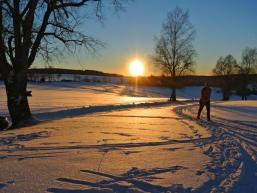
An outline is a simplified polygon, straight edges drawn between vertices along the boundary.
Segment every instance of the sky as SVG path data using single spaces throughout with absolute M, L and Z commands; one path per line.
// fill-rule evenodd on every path
M 105 43 L 105 47 L 98 49 L 97 53 L 91 54 L 82 49 L 74 54 L 67 55 L 57 62 L 52 62 L 54 67 L 81 69 L 89 69 L 98 70 L 110 73 L 116 73 L 128 75 L 129 71 L 128 65 L 133 59 L 137 58 L 143 61 L 145 65 L 145 75 L 158 75 L 160 73 L 152 63 L 149 58 L 154 52 L 154 38 L 160 35 L 162 24 L 165 20 L 169 11 L 174 10 L 176 6 L 189 11 L 190 19 L 196 30 L 196 37 L 193 44 L 197 52 L 195 73 L 199 75 L 210 75 L 219 57 L 231 54 L 240 62 L 242 50 L 246 47 L 257 47 L 257 0 L 135 0 L 132 2 L 125 4 L 125 10 L 115 14 L 110 7 L 104 7 L 104 19 L 100 23 L 96 17 L 91 16 L 84 21 L 80 29 L 86 34 L 91 35 Z

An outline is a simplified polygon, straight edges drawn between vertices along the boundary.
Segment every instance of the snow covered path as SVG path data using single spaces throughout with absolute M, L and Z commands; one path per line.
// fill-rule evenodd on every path
M 106 113 L 98 113 L 84 116 L 46 122 L 33 127 L 2 132 L 0 139 L 0 158 L 1 169 L 0 176 L 2 187 L 1 192 L 62 192 L 92 192 L 96 191 L 103 192 L 125 192 L 160 192 L 171 191 L 184 192 L 197 191 L 213 175 L 204 168 L 212 160 L 203 153 L 203 149 L 198 145 L 204 141 L 210 139 L 210 133 L 193 122 L 182 119 L 171 110 L 176 106 L 165 106 L 157 107 L 136 108 Z
M 135 88 L 122 85 L 103 84 L 95 85 L 85 85 L 78 83 L 52 83 L 39 85 L 29 85 L 33 90 L 33 97 L 29 100 L 35 116 L 42 120 L 39 124 L 25 128 L 0 132 L 0 192 L 7 193 L 43 192 L 64 193 L 101 192 L 177 192 L 181 193 L 188 192 L 229 192 L 233 193 L 246 192 L 253 193 L 257 192 L 257 158 L 257 119 L 257 101 L 248 101 L 244 103 L 235 101 L 225 103 L 219 102 L 212 103 L 212 122 L 205 122 L 205 111 L 201 122 L 194 119 L 199 104 L 189 101 L 169 104 L 164 97 L 169 95 L 169 90 L 160 88 Z M 5 94 L 0 89 L 0 107 L 3 114 L 7 114 Z M 190 95 L 189 99 L 195 98 Z
M 220 176 L 216 176 L 216 180 L 211 183 L 218 184 L 217 188 L 218 192 L 223 191 L 228 191 L 232 193 L 249 192 L 257 192 L 257 132 L 257 101 L 231 101 L 229 102 L 217 102 L 212 104 L 212 122 L 202 121 L 197 121 L 200 125 L 209 129 L 212 133 L 213 141 L 207 145 L 207 152 L 205 153 L 217 161 L 211 167 L 215 167 L 215 172 Z M 177 108 L 176 111 L 181 115 L 188 119 L 194 120 L 198 109 L 198 104 L 192 104 L 182 108 Z M 204 120 L 206 112 L 203 112 Z

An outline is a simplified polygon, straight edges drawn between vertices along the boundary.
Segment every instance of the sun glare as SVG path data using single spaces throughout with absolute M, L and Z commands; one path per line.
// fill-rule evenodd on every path
M 129 68 L 131 75 L 135 76 L 139 76 L 143 75 L 144 71 L 144 64 L 139 60 L 137 59 L 135 60 L 130 63 Z

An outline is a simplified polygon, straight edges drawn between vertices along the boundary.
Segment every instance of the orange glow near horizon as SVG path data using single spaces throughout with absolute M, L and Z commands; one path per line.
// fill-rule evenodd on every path
M 129 70 L 131 75 L 134 76 L 142 76 L 144 73 L 144 63 L 141 61 L 137 59 L 133 60 L 129 65 Z

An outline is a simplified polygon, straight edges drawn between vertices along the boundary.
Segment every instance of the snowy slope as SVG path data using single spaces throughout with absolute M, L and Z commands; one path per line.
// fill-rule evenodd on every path
M 177 121 L 181 119 L 172 111 L 170 105 L 159 108 L 141 108 L 110 112 L 105 112 L 83 116 L 78 116 L 46 122 L 35 126 L 19 130 L 2 132 L 0 139 L 0 162 L 1 166 L 0 181 L 3 187 L 0 192 L 63 192 L 156 192 L 171 191 L 184 192 L 198 189 L 213 175 L 206 170 L 204 166 L 212 160 L 202 152 L 203 151 L 197 143 L 202 140 L 207 140 L 210 136 L 209 132 L 190 121 Z
M 174 103 L 167 102 L 170 93 L 170 89 L 149 87 L 134 87 L 118 84 L 58 82 L 60 83 L 29 84 L 29 88 L 34 91 L 30 102 L 33 112 L 42 122 L 25 128 L 0 132 L 0 193 L 45 192 L 63 193 L 100 192 L 151 192 L 155 193 L 168 192 L 229 192 L 233 193 L 250 192 L 257 192 L 257 125 L 257 101 L 231 101 L 227 102 L 213 101 L 212 106 L 212 122 L 205 121 L 205 111 L 203 112 L 201 122 L 195 119 L 198 108 L 198 102 L 191 99 L 197 99 L 200 92 L 200 87 L 187 88 L 179 90 L 178 94 L 181 98 L 180 102 Z M 5 93 L 0 85 L 0 109 L 1 113 L 7 114 Z M 213 99 L 219 99 L 220 95 L 213 90 Z
M 233 193 L 250 192 L 257 192 L 257 187 L 256 183 L 257 179 L 257 101 L 229 101 L 227 102 L 216 102 L 212 104 L 211 116 L 212 120 L 211 122 L 204 121 L 206 119 L 206 113 L 204 110 L 202 117 L 203 117 L 203 121 L 196 121 L 202 126 L 207 128 L 212 132 L 213 140 L 210 144 L 205 144 L 206 154 L 213 158 L 215 162 L 209 166 L 214 172 L 217 177 L 213 182 L 219 185 L 213 186 L 213 190 L 220 192 L 229 192 Z M 182 108 L 177 108 L 177 112 L 186 118 L 191 120 L 195 120 L 198 108 L 198 105 L 194 104 L 190 104 Z
M 77 107 L 86 106 L 121 104 L 141 103 L 142 102 L 166 101 L 170 95 L 170 89 L 166 88 L 147 87 L 139 86 L 134 86 L 118 84 L 107 83 L 79 82 L 52 82 L 50 83 L 30 83 L 28 86 L 28 90 L 32 90 L 33 97 L 29 98 L 31 106 L 32 112 L 45 112 Z M 179 99 L 198 99 L 201 87 L 191 87 L 187 88 L 179 89 L 177 93 Z M 3 83 L 0 82 L 0 113 L 7 113 L 6 100 L 6 96 L 4 88 Z M 221 98 L 220 94 L 215 91 L 218 89 L 213 89 L 213 94 L 212 99 L 217 100 Z

